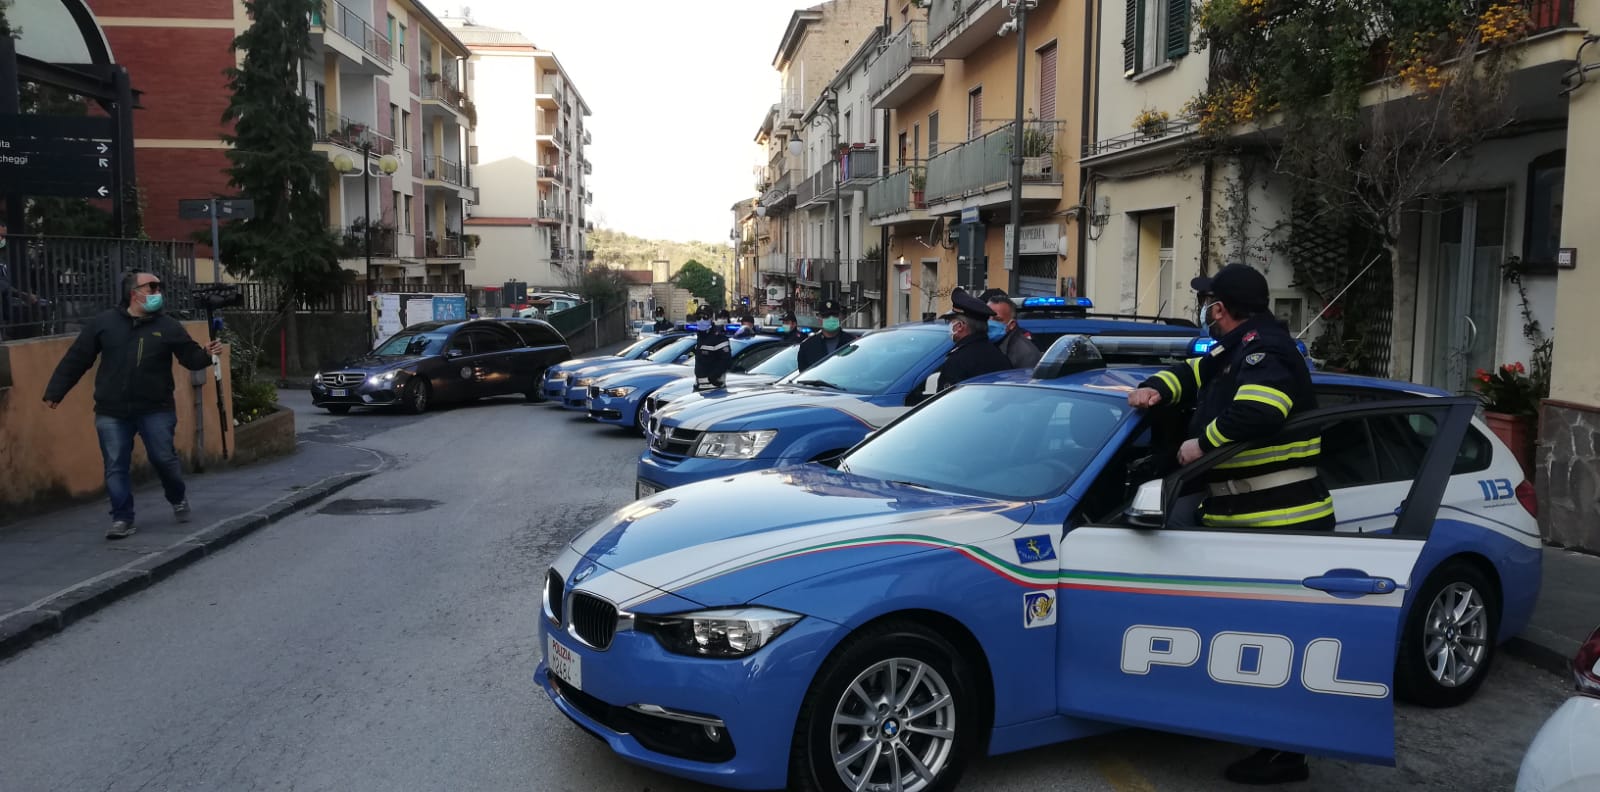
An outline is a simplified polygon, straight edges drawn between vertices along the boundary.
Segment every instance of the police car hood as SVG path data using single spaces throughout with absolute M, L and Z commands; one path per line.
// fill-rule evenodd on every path
M 606 372 L 596 383 L 608 386 L 620 385 L 632 380 L 640 378 L 661 377 L 675 378 L 687 376 L 692 376 L 693 368 L 680 364 L 672 364 L 652 363 L 644 366 L 634 366 Z
M 828 410 L 843 418 L 859 422 L 869 429 L 881 427 L 904 413 L 907 408 L 899 405 L 881 406 L 868 401 L 869 396 L 793 386 L 778 386 L 751 390 L 728 398 L 709 398 L 704 396 L 697 402 L 682 400 L 673 403 L 671 412 L 662 416 L 663 422 L 679 428 L 697 431 L 725 431 L 779 429 L 814 416 L 818 410 Z
M 923 552 L 936 547 L 990 541 L 1020 530 L 1034 510 L 1031 503 L 997 501 L 937 492 L 840 473 L 820 465 L 800 465 L 696 483 L 657 494 L 618 510 L 572 540 L 573 566 L 596 565 L 582 586 L 628 610 L 667 593 L 707 606 L 739 603 L 827 571 Z
M 662 365 L 656 362 L 647 359 L 635 360 L 626 360 L 619 359 L 611 361 L 606 361 L 582 367 L 574 370 L 570 376 L 574 378 L 588 377 L 592 378 L 602 376 L 624 370 L 647 366 Z
M 729 373 L 726 377 L 725 387 L 710 393 L 719 398 L 726 398 L 744 393 L 770 384 L 779 378 L 770 375 Z M 692 367 L 683 376 L 683 382 L 666 385 L 656 393 L 660 396 L 669 397 L 674 400 L 662 412 L 675 408 L 680 400 L 686 405 L 699 403 L 699 394 L 693 392 Z

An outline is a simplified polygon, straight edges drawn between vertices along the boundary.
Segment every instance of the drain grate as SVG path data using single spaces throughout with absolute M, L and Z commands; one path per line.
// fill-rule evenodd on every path
M 424 499 L 340 499 L 330 502 L 317 511 L 318 513 L 333 515 L 365 515 L 376 516 L 410 514 L 426 511 L 439 506 L 441 502 Z

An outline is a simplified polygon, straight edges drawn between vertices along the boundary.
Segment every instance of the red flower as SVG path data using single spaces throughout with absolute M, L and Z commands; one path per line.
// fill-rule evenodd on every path
M 1492 378 L 1485 371 L 1479 370 L 1478 376 L 1480 380 L 1486 383 L 1491 381 Z
M 1515 365 L 1515 370 L 1519 373 L 1525 373 L 1526 370 L 1522 362 L 1516 362 Z

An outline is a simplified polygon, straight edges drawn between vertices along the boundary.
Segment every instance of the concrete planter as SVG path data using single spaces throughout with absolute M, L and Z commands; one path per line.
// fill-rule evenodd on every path
M 264 459 L 288 455 L 294 453 L 296 441 L 294 414 L 292 410 L 280 407 L 278 411 L 233 429 L 230 440 L 230 456 L 229 463 L 235 466 L 245 465 Z

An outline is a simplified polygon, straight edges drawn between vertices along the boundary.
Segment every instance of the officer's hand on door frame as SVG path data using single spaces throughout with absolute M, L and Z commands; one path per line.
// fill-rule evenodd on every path
M 1139 388 L 1129 392 L 1128 403 L 1131 407 L 1142 409 L 1153 407 L 1161 403 L 1162 397 L 1160 392 L 1152 388 Z

